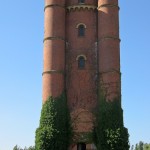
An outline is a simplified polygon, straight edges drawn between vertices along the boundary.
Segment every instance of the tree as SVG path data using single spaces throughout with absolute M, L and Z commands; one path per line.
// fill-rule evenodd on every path
M 144 150 L 150 150 L 150 144 L 145 143 L 144 146 Z
M 133 150 L 150 150 L 150 144 L 145 143 L 141 141 L 135 145 L 135 149 Z
M 144 145 L 142 141 L 140 141 L 139 144 L 139 150 L 143 150 L 143 145 Z
M 131 150 L 134 150 L 134 145 L 132 145 L 131 148 Z
M 20 148 L 17 144 L 13 149 L 14 150 L 35 150 L 35 147 L 33 146 L 28 147 L 30 148 L 25 147 L 24 149 Z
M 35 147 L 34 146 L 30 146 L 27 150 L 35 150 Z
M 135 150 L 139 150 L 139 148 L 138 144 L 136 144 L 135 149 Z
M 14 150 L 18 150 L 20 148 L 16 145 L 13 149 Z

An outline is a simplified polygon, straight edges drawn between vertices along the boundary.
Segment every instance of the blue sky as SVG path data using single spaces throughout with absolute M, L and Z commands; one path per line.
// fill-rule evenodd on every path
M 10 1 L 4 0 L 6 1 L 1 1 L 0 10 L 0 66 L 1 70 L 0 77 L 0 150 L 12 150 L 16 144 L 20 145 L 21 147 L 34 145 L 35 130 L 39 124 L 40 113 L 42 104 L 42 80 L 43 52 L 43 20 L 44 14 L 43 9 L 44 5 L 44 1 L 27 0 L 25 1 L 16 0 Z M 125 126 L 129 129 L 130 137 L 130 143 L 133 144 L 141 140 L 150 143 L 150 100 L 150 62 L 149 58 L 150 54 L 150 21 L 149 17 L 150 13 L 150 1 L 146 0 L 142 2 L 138 0 L 120 0 L 120 27 L 121 49 L 121 61 L 122 83 L 122 106 L 124 110 L 124 118 Z

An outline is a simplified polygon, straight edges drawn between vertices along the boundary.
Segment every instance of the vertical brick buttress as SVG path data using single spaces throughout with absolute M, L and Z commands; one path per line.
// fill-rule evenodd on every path
M 45 8 L 44 10 L 45 14 L 44 31 L 44 57 L 43 76 L 43 102 L 46 101 L 49 96 L 51 96 L 55 97 L 60 96 L 64 89 L 64 81 L 65 61 L 65 0 L 45 0 Z
M 99 83 L 100 89 L 98 90 L 102 90 L 103 94 L 106 95 L 107 100 L 111 100 L 111 101 L 116 98 L 120 97 L 121 93 L 121 88 L 120 83 L 121 85 L 120 76 L 120 48 L 119 29 L 119 18 L 118 13 L 119 9 L 118 4 L 118 0 L 99 0 L 98 3 L 98 63 L 99 69 L 98 67 L 99 75 Z

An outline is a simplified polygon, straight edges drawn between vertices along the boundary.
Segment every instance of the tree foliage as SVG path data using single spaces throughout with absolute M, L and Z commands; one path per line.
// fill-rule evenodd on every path
M 40 124 L 36 131 L 36 135 L 35 146 L 36 150 L 63 150 L 68 149 L 69 143 L 69 139 L 71 139 L 71 134 L 70 119 L 67 104 L 66 98 L 65 94 L 60 95 L 62 96 L 56 98 L 50 97 L 49 98 L 43 105 L 41 113 Z
M 15 150 L 35 150 L 35 147 L 33 146 L 27 147 L 29 148 L 25 147 L 24 149 L 20 147 L 17 145 L 12 149 Z
M 150 144 L 142 142 L 141 140 L 140 142 L 135 145 L 136 146 L 132 145 L 133 148 L 130 150 L 150 150 Z

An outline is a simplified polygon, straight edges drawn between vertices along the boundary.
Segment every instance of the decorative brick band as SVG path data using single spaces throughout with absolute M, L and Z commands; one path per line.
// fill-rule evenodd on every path
M 48 40 L 61 40 L 66 42 L 66 41 L 64 37 L 60 37 L 56 36 L 58 37 L 48 37 L 44 38 L 43 42 L 47 41 Z
M 64 71 L 60 70 L 51 70 L 47 71 L 45 71 L 42 73 L 42 77 L 44 74 L 64 74 Z
M 44 11 L 48 8 L 55 7 L 59 7 L 65 9 L 65 6 L 57 4 L 50 4 L 52 5 L 48 5 L 44 7 Z
M 101 37 L 99 40 L 100 43 L 102 40 L 111 40 L 109 39 L 118 40 L 120 42 L 121 41 L 120 38 L 113 36 L 103 36 L 105 37 Z
M 118 5 L 116 4 L 105 4 L 98 6 L 97 10 L 98 8 L 98 10 L 103 7 L 111 7 L 118 8 L 118 11 L 120 9 Z
M 108 71 L 99 72 L 100 75 L 108 73 L 116 73 L 121 75 L 121 72 L 118 70 L 112 69 Z
M 82 9 L 86 9 L 91 10 L 89 9 L 96 10 L 97 8 L 97 6 L 91 5 L 81 4 L 79 5 L 75 5 L 67 6 L 67 10 L 69 11 L 73 10 L 73 11 L 77 9 L 79 10 Z

